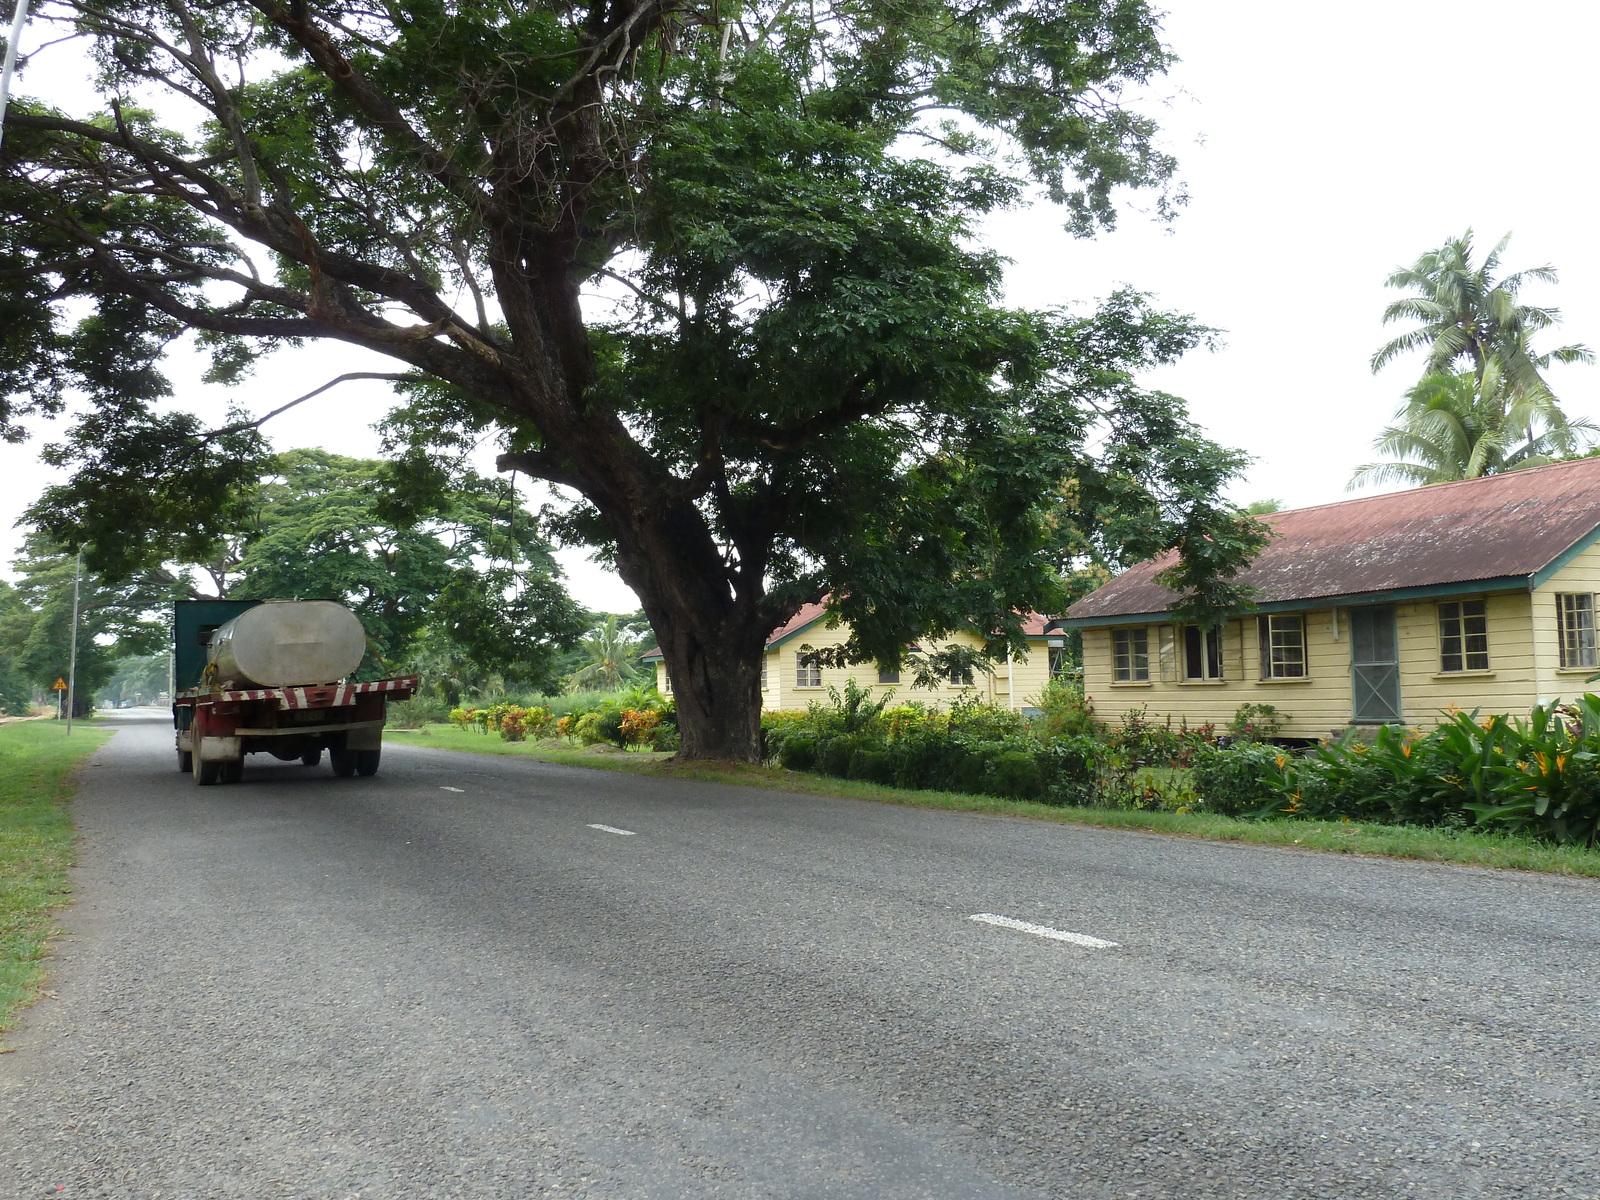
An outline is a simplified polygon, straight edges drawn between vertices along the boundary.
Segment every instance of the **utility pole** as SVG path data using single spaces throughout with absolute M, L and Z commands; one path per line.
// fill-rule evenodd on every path
M 13 76 L 18 46 L 26 20 L 28 11 L 28 0 L 15 0 L 16 5 L 2 67 L 0 67 L 0 140 L 3 140 L 5 112 L 9 101 L 11 80 Z
M 78 551 L 74 579 L 74 593 L 72 623 L 70 639 L 68 686 L 66 694 L 67 698 L 67 721 L 66 734 L 70 737 L 75 703 L 75 675 L 79 617 L 79 608 L 82 556 L 81 546 Z

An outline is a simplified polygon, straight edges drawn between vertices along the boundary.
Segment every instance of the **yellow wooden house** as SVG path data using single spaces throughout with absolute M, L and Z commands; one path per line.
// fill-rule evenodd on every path
M 879 694 L 892 688 L 897 702 L 912 701 L 944 706 L 961 697 L 975 697 L 1012 710 L 1033 709 L 1054 668 L 1063 669 L 1062 636 L 1043 615 L 1031 614 L 1023 624 L 1029 652 L 997 664 L 992 675 L 977 673 L 968 678 L 950 680 L 933 689 L 911 689 L 911 675 L 866 664 L 837 668 L 818 665 L 810 651 L 834 647 L 848 640 L 849 630 L 842 625 L 829 628 L 825 604 L 807 604 L 790 620 L 773 632 L 767 641 L 762 674 L 762 705 L 764 710 L 803 709 L 813 700 L 826 701 L 828 685 L 841 690 L 849 678 Z M 672 689 L 659 648 L 642 655 L 643 661 L 654 664 L 658 689 L 667 696 Z M 980 649 L 983 640 L 973 634 L 959 632 L 945 636 L 938 649 L 958 644 Z
M 1581 693 L 1600 668 L 1596 638 L 1596 597 L 1600 584 L 1600 458 L 1583 460 L 1268 515 L 1275 537 L 1241 578 L 1255 590 L 1255 610 L 1210 631 L 1172 621 L 1168 611 L 1177 599 L 1154 578 L 1172 562 L 1170 555 L 1137 565 L 1073 605 L 1061 625 L 1082 631 L 1084 687 L 1105 717 L 1136 708 L 1189 724 L 1226 723 L 1244 703 L 1271 703 L 1284 716 L 1283 737 L 1321 738 L 1355 725 L 1433 726 L 1449 706 L 1510 714 Z

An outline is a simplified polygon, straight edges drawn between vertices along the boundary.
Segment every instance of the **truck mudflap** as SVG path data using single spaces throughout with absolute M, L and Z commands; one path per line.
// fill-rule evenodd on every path
M 235 736 L 205 736 L 200 739 L 199 756 L 202 762 L 232 762 L 241 758 L 242 754 L 241 738 Z

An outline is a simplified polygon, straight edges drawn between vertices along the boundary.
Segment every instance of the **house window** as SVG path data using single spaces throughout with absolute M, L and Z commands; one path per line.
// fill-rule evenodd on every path
M 1299 615 L 1274 615 L 1259 616 L 1260 675 L 1261 679 L 1304 678 L 1307 673 L 1304 617 Z
M 880 666 L 878 673 L 878 684 L 897 685 L 900 683 L 900 671 L 896 668 L 891 668 Z
M 1438 606 L 1440 637 L 1440 672 L 1484 671 L 1489 669 L 1487 634 L 1486 601 L 1479 599 L 1454 602 L 1441 602 Z M 1593 644 L 1592 633 L 1590 637 L 1591 657 Z
M 768 690 L 768 665 L 765 655 L 762 662 L 760 681 L 760 689 L 764 691 Z
M 973 683 L 974 677 L 971 668 L 956 668 L 949 672 L 947 678 L 949 683 L 955 686 L 971 687 Z
M 660 690 L 664 696 L 671 696 L 673 691 L 671 677 L 669 672 L 664 667 L 661 676 L 662 686 Z
M 822 686 L 821 673 L 821 666 L 813 654 L 806 652 L 799 652 L 796 656 L 796 687 L 803 688 L 818 688 Z
M 1590 594 L 1559 594 L 1557 598 L 1558 636 L 1560 651 L 1560 664 L 1562 668 L 1594 668 L 1597 664 L 1594 613 L 1594 596 Z
M 1113 681 L 1118 682 L 1147 682 L 1149 678 L 1149 643 L 1147 627 L 1113 630 Z
M 1070 656 L 1065 646 L 1047 646 L 1048 660 L 1048 671 L 1050 679 L 1060 679 L 1069 678 L 1072 674 L 1072 664 Z
M 1223 679 L 1222 638 L 1223 628 L 1203 629 L 1197 625 L 1184 626 L 1184 658 L 1185 678 L 1191 680 Z

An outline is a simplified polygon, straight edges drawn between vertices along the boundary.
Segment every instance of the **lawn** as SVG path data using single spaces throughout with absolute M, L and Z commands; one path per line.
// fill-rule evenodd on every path
M 70 773 L 80 760 L 110 737 L 109 731 L 76 721 L 70 739 L 57 721 L 16 721 L 0 725 L 0 1031 L 13 1027 L 16 1011 L 34 995 L 43 972 L 42 961 L 53 924 L 50 913 L 67 901 L 67 869 L 72 860 L 74 829 L 65 803 L 73 791 Z
M 760 766 L 729 763 L 678 764 L 665 753 L 624 752 L 608 746 L 584 748 L 555 740 L 509 744 L 495 735 L 443 725 L 428 725 L 417 731 L 388 731 L 385 738 L 406 744 L 478 753 L 525 757 L 560 764 L 931 808 L 1002 814 L 1050 821 L 1336 853 L 1350 853 L 1600 878 L 1600 850 L 1548 845 L 1515 836 L 1443 828 L 1388 825 L 1348 821 L 1246 820 L 1207 814 L 1056 806 L 977 795 L 905 790 Z

